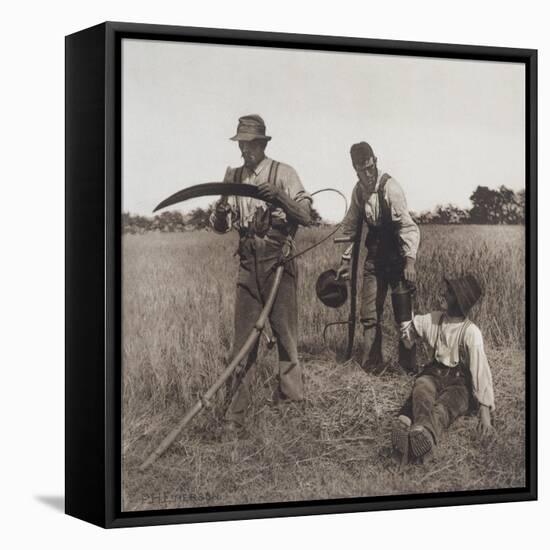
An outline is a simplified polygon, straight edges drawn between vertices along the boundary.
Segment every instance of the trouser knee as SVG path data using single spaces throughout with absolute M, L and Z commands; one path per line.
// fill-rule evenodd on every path
M 432 380 L 424 376 L 419 376 L 416 380 L 413 387 L 413 395 L 418 396 L 422 396 L 426 394 L 433 394 L 433 397 L 435 397 L 435 391 L 434 384 Z
M 441 430 L 449 427 L 450 423 L 450 413 L 448 408 L 442 403 L 439 402 L 434 405 L 434 416 L 440 425 Z
M 361 317 L 360 322 L 364 329 L 377 329 L 380 327 L 380 323 L 378 319 L 379 318 L 365 317 Z

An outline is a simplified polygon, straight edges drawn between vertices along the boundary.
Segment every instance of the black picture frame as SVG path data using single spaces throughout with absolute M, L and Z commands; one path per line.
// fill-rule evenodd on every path
M 119 527 L 412 508 L 532 500 L 537 498 L 537 109 L 537 50 L 276 33 L 108 22 L 66 36 L 66 426 L 66 513 L 102 527 Z M 152 39 L 216 44 L 413 56 L 523 63 L 525 67 L 526 179 L 526 393 L 526 484 L 523 488 L 450 493 L 218 507 L 140 512 L 121 512 L 121 329 L 121 157 L 121 41 L 125 38 Z

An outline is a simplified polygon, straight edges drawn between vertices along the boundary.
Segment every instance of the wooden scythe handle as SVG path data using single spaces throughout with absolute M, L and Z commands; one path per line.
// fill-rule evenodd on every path
M 275 271 L 274 280 L 269 295 L 257 321 L 244 344 L 237 354 L 216 381 L 185 415 L 181 421 L 174 427 L 145 461 L 140 465 L 140 472 L 146 469 L 161 456 L 174 441 L 185 427 L 204 407 L 213 397 L 231 375 L 238 365 L 248 354 L 261 334 L 265 326 L 269 314 L 273 306 L 282 278 L 284 269 L 284 265 L 279 265 Z

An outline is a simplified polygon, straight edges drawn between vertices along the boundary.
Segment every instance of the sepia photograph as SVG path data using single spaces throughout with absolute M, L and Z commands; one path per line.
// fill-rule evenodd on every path
M 526 68 L 524 63 L 403 55 L 392 55 L 127 38 L 121 40 L 121 398 L 121 512 L 133 512 L 416 495 L 526 488 L 526 347 Z

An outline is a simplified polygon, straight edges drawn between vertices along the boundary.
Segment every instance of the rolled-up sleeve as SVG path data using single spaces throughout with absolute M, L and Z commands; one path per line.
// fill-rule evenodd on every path
M 311 207 L 313 201 L 312 197 L 305 189 L 295 169 L 288 165 L 283 163 L 278 163 L 276 185 L 287 197 L 297 204 L 302 211 L 307 207 L 307 220 L 310 219 Z M 271 206 L 271 212 L 272 220 L 276 225 L 277 221 L 288 224 L 289 218 L 293 214 L 288 214 L 282 206 Z M 303 225 L 309 225 L 309 221 L 306 224 L 305 219 L 301 220 L 300 215 L 298 211 L 298 217 L 294 217 L 294 222 Z
M 356 185 L 353 190 L 349 207 L 341 225 L 343 234 L 350 237 L 354 240 L 357 236 L 358 230 L 364 218 L 364 204 L 361 204 L 360 195 L 358 185 Z
M 287 164 L 280 163 L 279 168 L 279 177 L 278 179 L 282 185 L 287 195 L 294 201 L 299 202 L 307 200 L 311 203 L 313 201 L 312 197 L 305 189 L 295 169 Z
M 425 314 L 423 315 L 415 315 L 412 320 L 401 323 L 399 328 L 400 332 L 400 338 L 407 349 L 411 349 L 418 339 L 425 339 L 432 346 L 432 342 L 429 333 L 431 325 L 433 327 L 433 314 Z
M 492 375 L 484 349 L 481 333 L 477 327 L 471 326 L 465 338 L 465 342 L 468 353 L 469 368 L 472 380 L 472 392 L 479 403 L 488 407 L 493 411 L 495 410 L 495 402 Z
M 349 207 L 343 220 L 341 225 L 342 233 L 352 241 L 354 241 L 361 236 L 360 235 L 364 218 L 364 205 L 361 200 L 358 184 L 357 183 L 353 190 Z M 342 255 L 342 259 L 349 261 L 352 255 L 353 243 L 347 247 Z
M 399 231 L 399 237 L 402 250 L 403 256 L 416 259 L 418 249 L 420 240 L 420 232 L 418 226 L 413 220 L 409 212 L 405 195 L 399 183 L 392 178 L 388 181 L 387 188 L 387 198 L 391 211 L 392 221 L 398 225 Z

